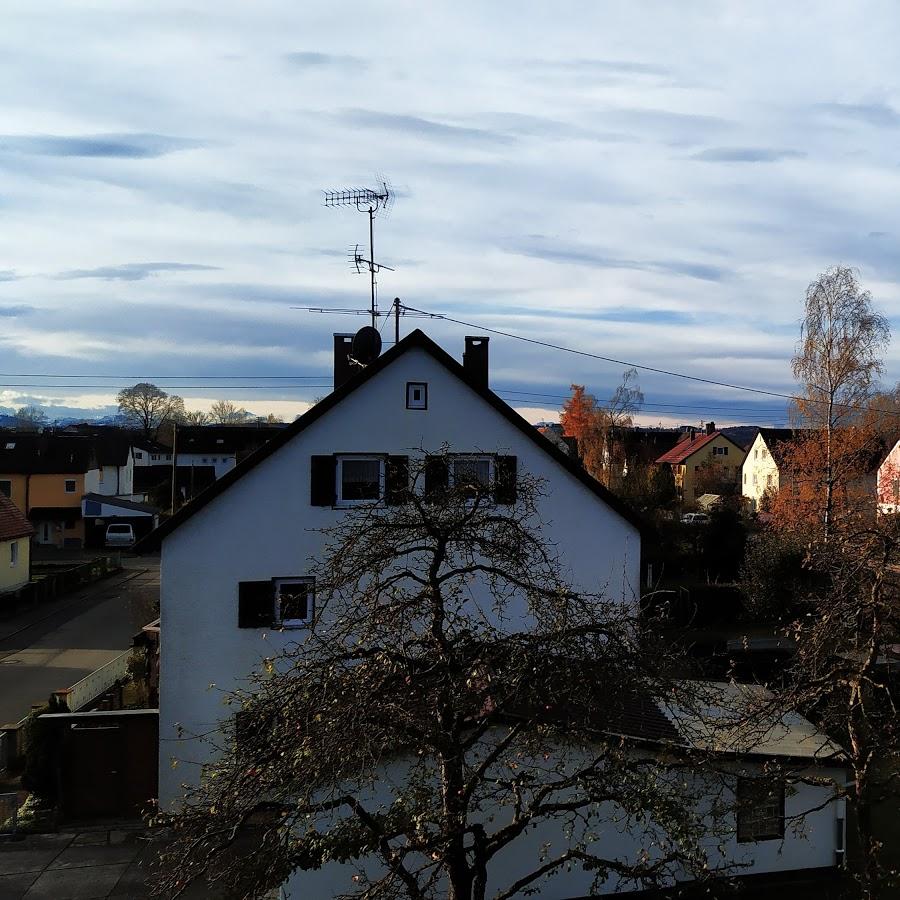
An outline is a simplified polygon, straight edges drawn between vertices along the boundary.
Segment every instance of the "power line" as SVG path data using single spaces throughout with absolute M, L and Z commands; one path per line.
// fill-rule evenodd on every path
M 817 400 L 796 395 L 730 383 L 674 371 L 666 370 L 642 364 L 620 360 L 546 341 L 517 334 L 454 318 L 446 314 L 435 313 L 411 307 L 404 306 L 404 308 L 421 315 L 454 323 L 460 325 L 555 350 L 632 368 L 718 387 L 784 399 L 794 402 L 828 403 L 828 400 Z M 837 407 L 844 410 L 869 411 L 869 407 L 856 404 L 848 404 L 836 403 Z M 882 414 L 900 416 L 900 412 L 882 411 Z

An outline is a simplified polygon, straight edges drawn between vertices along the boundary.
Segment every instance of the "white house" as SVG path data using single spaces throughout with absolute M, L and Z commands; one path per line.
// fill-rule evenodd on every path
M 488 389 L 488 339 L 468 337 L 462 366 L 418 329 L 365 368 L 353 370 L 348 363 L 349 336 L 335 335 L 335 390 L 206 490 L 142 542 L 142 549 L 161 547 L 160 731 L 159 786 L 161 808 L 171 807 L 181 795 L 181 782 L 195 780 L 205 751 L 191 736 L 214 731 L 226 713 L 221 694 L 241 685 L 262 659 L 304 639 L 303 615 L 279 621 L 276 595 L 285 581 L 304 584 L 304 609 L 316 600 L 308 561 L 321 550 L 321 529 L 337 522 L 354 498 L 369 500 L 387 497 L 390 457 L 411 457 L 448 448 L 470 467 L 476 464 L 495 485 L 498 504 L 518 474 L 526 472 L 547 483 L 540 509 L 547 540 L 559 549 L 567 577 L 577 587 L 635 605 L 639 591 L 640 531 L 632 512 Z M 831 830 L 815 843 L 815 857 L 802 857 L 799 867 L 832 863 L 836 841 L 832 812 Z M 332 897 L 336 885 L 319 873 L 294 896 Z M 760 855 L 762 871 L 791 866 L 766 853 Z M 577 896 L 568 884 L 565 892 L 543 896 Z
M 179 738 L 178 724 L 188 733 L 205 733 L 224 714 L 219 691 L 233 688 L 282 644 L 295 643 L 301 633 L 261 627 L 243 627 L 239 617 L 240 585 L 305 574 L 309 559 L 320 550 L 321 535 L 314 532 L 341 517 L 342 495 L 362 471 L 372 469 L 377 490 L 383 491 L 387 456 L 440 450 L 445 444 L 460 454 L 476 454 L 491 471 L 510 466 L 547 480 L 549 487 L 542 511 L 549 538 L 561 548 L 573 583 L 634 604 L 639 592 L 640 533 L 630 511 L 487 388 L 487 339 L 468 339 L 465 369 L 420 331 L 415 331 L 369 366 L 342 384 L 338 359 L 335 391 L 272 439 L 156 530 L 142 546 L 161 545 L 160 800 L 164 806 L 179 796 L 187 765 L 171 769 L 171 757 L 191 759 L 196 751 Z
M 742 466 L 741 487 L 742 495 L 748 499 L 753 510 L 758 510 L 763 496 L 767 490 L 772 494 L 777 494 L 781 486 L 782 474 L 779 470 L 783 463 L 782 451 L 786 443 L 794 439 L 796 432 L 791 429 L 761 428 L 749 450 Z
M 718 804 L 723 812 L 706 816 L 709 831 L 702 843 L 710 865 L 759 890 L 769 885 L 773 896 L 783 896 L 801 872 L 806 883 L 832 884 L 843 861 L 846 843 L 846 803 L 834 799 L 835 789 L 848 779 L 839 748 L 800 715 L 789 714 L 764 726 L 731 730 L 720 723 L 753 706 L 767 691 L 756 685 L 709 683 L 691 686 L 698 700 L 709 703 L 701 718 L 693 702 L 690 713 L 666 700 L 655 701 L 659 721 L 645 721 L 630 734 L 645 747 L 655 745 L 661 757 L 681 762 L 677 770 L 686 802 L 704 813 Z M 635 862 L 643 851 L 656 860 L 661 840 L 647 823 L 623 825 L 610 804 L 606 825 L 570 823 L 575 842 L 588 846 L 596 840 L 604 856 Z M 558 822 L 543 820 L 490 861 L 488 897 L 532 871 L 544 848 L 552 844 L 558 853 L 562 844 Z M 281 889 L 282 900 L 352 895 L 358 866 L 332 862 L 317 870 L 296 871 Z M 544 900 L 568 900 L 635 890 L 634 885 L 611 877 L 598 888 L 592 886 L 593 872 L 574 865 L 568 872 L 535 884 Z M 377 797 L 368 798 L 370 808 L 390 809 L 395 785 L 402 791 L 406 764 L 402 758 L 385 764 L 379 774 Z M 722 749 L 712 769 L 691 771 L 680 751 L 716 751 Z M 685 878 L 676 867 L 663 880 L 670 884 Z M 370 877 L 385 874 L 376 862 L 364 867 Z M 498 826 L 513 814 L 507 807 L 496 811 Z M 765 782 L 764 771 L 781 773 Z

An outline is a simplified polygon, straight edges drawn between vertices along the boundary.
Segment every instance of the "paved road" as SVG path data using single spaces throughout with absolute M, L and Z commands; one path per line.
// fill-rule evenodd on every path
M 159 571 L 157 560 L 144 558 L 120 573 L 80 591 L 35 608 L 14 618 L 0 620 L 0 724 L 17 721 L 29 712 L 32 704 L 45 702 L 53 691 L 68 687 L 128 648 L 132 638 L 151 617 L 152 602 L 159 594 Z

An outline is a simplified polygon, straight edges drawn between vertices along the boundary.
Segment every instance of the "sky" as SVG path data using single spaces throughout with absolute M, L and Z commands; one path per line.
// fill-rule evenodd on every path
M 309 312 L 292 307 L 367 308 L 369 276 L 353 272 L 346 252 L 367 240 L 367 217 L 353 209 L 325 208 L 322 191 L 390 182 L 396 197 L 392 210 L 375 220 L 375 252 L 382 308 L 393 300 L 472 323 L 404 318 L 402 334 L 418 326 L 459 359 L 465 335 L 493 328 L 626 362 L 778 392 L 794 391 L 790 371 L 806 286 L 831 264 L 850 265 L 896 331 L 900 317 L 900 61 L 900 8 L 892 2 L 558 2 L 298 3 L 291 0 L 22 3 L 0 0 L 0 411 L 35 402 L 54 416 L 108 414 L 120 387 L 150 379 L 199 409 L 224 396 L 257 413 L 292 417 L 331 390 L 332 332 L 356 331 L 366 318 Z M 611 395 L 625 367 L 494 335 L 491 341 L 491 386 L 532 421 L 555 418 L 571 383 L 583 384 L 602 401 Z M 644 423 L 781 424 L 786 415 L 779 399 L 641 371 Z M 885 384 L 900 380 L 900 340 L 885 356 Z M 382 319 L 387 346 L 394 326 Z

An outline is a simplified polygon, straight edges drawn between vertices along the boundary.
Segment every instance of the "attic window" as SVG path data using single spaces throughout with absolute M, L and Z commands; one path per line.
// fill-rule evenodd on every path
M 65 479 L 64 489 L 65 493 L 70 494 L 68 493 L 74 494 L 76 491 L 76 479 Z
M 15 442 L 6 442 L 5 447 L 6 450 L 11 450 L 15 448 Z
M 406 408 L 409 409 L 423 410 L 427 409 L 427 383 L 408 382 L 406 386 Z
M 728 456 L 728 446 L 723 446 L 721 447 L 713 447 L 713 456 Z

